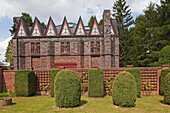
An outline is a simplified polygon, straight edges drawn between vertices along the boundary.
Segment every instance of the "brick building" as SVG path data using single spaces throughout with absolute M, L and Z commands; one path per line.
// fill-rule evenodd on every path
M 103 17 L 103 26 L 98 26 L 96 18 L 95 17 L 91 28 L 84 26 L 81 17 L 79 19 L 77 24 L 73 23 L 67 21 L 66 16 L 64 19 L 62 25 L 55 25 L 51 17 L 50 18 L 46 29 L 45 30 L 36 16 L 32 27 L 27 27 L 26 22 L 21 18 L 14 18 L 17 24 L 17 29 L 14 37 L 13 38 L 13 59 L 14 69 L 29 69 L 33 67 L 35 69 L 49 69 L 58 68 L 59 66 L 63 66 L 66 68 L 106 68 L 119 67 L 119 39 L 118 34 L 117 25 L 116 21 L 111 19 L 110 10 L 104 10 Z

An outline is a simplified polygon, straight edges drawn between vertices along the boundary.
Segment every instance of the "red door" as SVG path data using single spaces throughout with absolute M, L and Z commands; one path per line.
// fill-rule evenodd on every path
M 55 63 L 55 68 L 58 69 L 58 67 L 65 67 L 65 69 L 73 68 L 77 68 L 77 64 L 75 63 Z

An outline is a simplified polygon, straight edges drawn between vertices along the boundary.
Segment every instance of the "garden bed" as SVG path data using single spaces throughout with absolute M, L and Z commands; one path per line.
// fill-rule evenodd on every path
M 12 98 L 1 98 L 0 101 L 0 107 L 4 107 L 5 106 L 13 104 L 12 103 Z

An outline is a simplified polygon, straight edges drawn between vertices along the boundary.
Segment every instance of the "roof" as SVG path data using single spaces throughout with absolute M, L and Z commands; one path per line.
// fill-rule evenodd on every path
M 8 62 L 0 62 L 0 66 L 10 66 L 12 65 Z
M 17 30 L 15 34 L 17 34 L 17 32 L 19 28 L 20 23 L 21 21 L 23 25 L 25 30 L 26 30 L 26 33 L 30 36 L 33 31 L 33 28 L 35 24 L 36 21 L 39 28 L 42 35 L 42 36 L 46 35 L 47 30 L 50 22 L 51 21 L 54 28 L 54 30 L 56 34 L 56 36 L 59 36 L 61 32 L 61 30 L 65 20 L 66 20 L 68 26 L 72 37 L 73 35 L 74 37 L 79 21 L 81 20 L 83 27 L 85 30 L 87 36 L 91 35 L 90 34 L 90 32 L 92 28 L 88 27 L 89 26 L 84 26 L 82 21 L 80 16 L 79 19 L 77 23 L 78 24 L 71 22 L 67 22 L 66 17 L 64 17 L 63 23 L 62 25 L 58 25 L 56 26 L 53 21 L 51 17 L 49 19 L 48 24 L 46 29 L 45 30 L 41 23 L 38 19 L 39 18 L 35 17 L 33 26 L 32 27 L 28 27 L 25 21 L 21 18 L 20 17 L 20 21 L 18 25 Z M 113 27 L 115 34 L 118 35 L 117 23 L 116 20 L 111 20 L 111 23 Z M 103 34 L 103 24 L 102 26 L 98 26 L 99 30 L 102 36 Z M 96 18 L 95 19 L 97 22 Z M 16 35 L 15 36 L 16 38 Z

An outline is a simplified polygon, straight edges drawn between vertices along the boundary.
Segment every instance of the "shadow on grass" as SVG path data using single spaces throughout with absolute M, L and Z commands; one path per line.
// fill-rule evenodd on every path
M 12 103 L 11 105 L 16 105 L 16 103 Z
M 166 104 L 164 100 L 159 100 L 159 102 L 163 104 L 167 105 L 169 104 Z
M 81 100 L 80 105 L 78 107 L 85 105 L 87 102 L 86 100 Z

